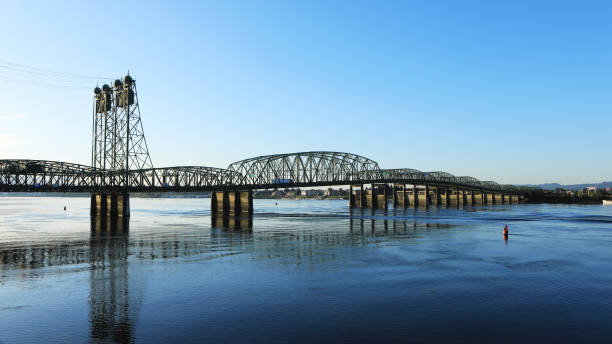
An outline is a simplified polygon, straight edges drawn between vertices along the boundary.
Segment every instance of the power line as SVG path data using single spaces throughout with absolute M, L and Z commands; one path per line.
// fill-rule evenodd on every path
M 68 89 L 91 89 L 91 86 L 87 86 L 83 85 L 84 86 L 69 85 L 53 83 L 43 82 L 31 80 L 25 80 L 13 77 L 0 75 L 0 80 L 11 82 L 15 82 L 32 85 L 36 86 L 49 87 Z
M 0 60 L 0 66 L 5 67 L 3 68 L 19 71 L 26 73 L 32 73 L 45 74 L 50 76 L 54 76 L 68 78 L 83 79 L 98 80 L 105 79 L 110 80 L 114 79 L 112 77 L 108 77 L 87 75 L 75 73 L 63 72 L 56 71 L 48 69 L 35 67 L 27 65 L 14 63 L 9 61 Z

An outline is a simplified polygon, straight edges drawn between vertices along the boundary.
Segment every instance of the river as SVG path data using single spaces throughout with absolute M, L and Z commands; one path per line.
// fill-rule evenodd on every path
M 612 330 L 612 207 L 585 205 L 504 205 L 450 209 L 349 210 L 346 201 L 304 200 L 255 200 L 252 228 L 222 228 L 211 226 L 210 199 L 163 199 L 131 198 L 131 221 L 113 234 L 91 229 L 88 197 L 0 197 L 0 343 L 106 343 L 223 342 L 242 343 L 438 341 L 491 342 L 543 341 L 570 342 L 610 342 Z M 508 241 L 501 235 L 505 225 L 510 226 Z

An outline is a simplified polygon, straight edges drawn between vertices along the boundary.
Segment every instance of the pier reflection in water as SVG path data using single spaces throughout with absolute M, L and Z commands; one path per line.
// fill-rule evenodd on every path
M 415 236 L 414 230 L 433 226 L 429 224 L 418 224 L 414 221 L 392 220 L 388 211 L 365 209 L 351 211 L 349 216 L 311 217 L 306 215 L 299 227 L 253 232 L 253 216 L 241 217 L 212 218 L 211 229 L 182 232 L 141 233 L 131 236 L 129 217 L 108 218 L 91 217 L 89 240 L 75 239 L 58 242 L 39 242 L 33 241 L 17 246 L 0 243 L 0 265 L 5 272 L 24 269 L 36 275 L 36 268 L 87 264 L 89 272 L 89 323 L 91 340 L 96 341 L 126 343 L 135 340 L 135 323 L 138 318 L 143 296 L 143 287 L 130 288 L 130 281 L 135 280 L 130 274 L 129 266 L 135 262 L 192 257 L 205 260 L 240 254 L 248 254 L 257 259 L 275 259 L 280 257 L 298 264 L 305 261 L 334 260 L 336 255 L 319 255 L 323 251 L 334 247 L 366 245 L 385 236 L 392 241 L 396 236 L 405 237 Z M 283 214 L 267 213 L 257 219 L 263 222 L 280 220 Z M 323 225 L 330 220 L 333 224 L 331 230 L 309 230 L 310 225 Z M 338 228 L 338 223 L 345 223 L 344 228 Z
M 131 342 L 133 338 L 133 322 L 138 312 L 139 301 L 129 300 L 134 298 L 130 291 L 129 284 L 128 263 L 129 249 L 129 217 L 122 217 L 110 219 L 92 217 L 92 224 L 89 255 L 90 275 L 90 306 L 89 319 L 92 339 L 124 343 Z
M 132 214 L 131 222 L 110 222 L 83 215 L 65 216 L 0 214 L 0 289 L 0 341 L 13 342 L 91 342 L 288 342 L 308 332 L 308 341 L 396 341 L 409 338 L 419 341 L 468 339 L 474 332 L 491 342 L 498 338 L 500 319 L 508 319 L 524 333 L 537 333 L 537 328 L 554 328 L 552 321 L 571 303 L 575 328 L 564 329 L 564 336 L 575 340 L 587 332 L 594 338 L 610 338 L 602 319 L 611 311 L 610 274 L 602 274 L 609 261 L 610 217 L 593 208 L 522 208 L 428 209 L 349 210 L 345 204 L 321 201 L 271 203 L 260 207 L 254 218 L 212 221 L 208 212 L 199 210 L 201 201 L 146 200 Z M 530 316 L 534 299 L 547 306 L 546 316 Z M 507 222 L 512 236 L 506 247 L 500 232 Z M 542 332 L 540 339 L 558 339 L 558 333 Z M 559 252 L 575 252 L 560 259 Z M 522 316 L 512 316 L 518 307 Z M 535 282 L 544 288 L 532 288 Z

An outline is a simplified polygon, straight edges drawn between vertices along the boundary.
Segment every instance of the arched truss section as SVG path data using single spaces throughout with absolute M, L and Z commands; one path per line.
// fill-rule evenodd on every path
M 481 186 L 481 182 L 477 179 L 473 177 L 469 176 L 458 176 L 460 177 L 455 177 L 457 181 L 457 183 L 468 186 L 476 187 L 480 187 Z
M 424 173 L 420 171 L 415 169 L 405 168 L 401 168 L 399 169 L 380 169 L 380 175 L 381 179 L 389 180 L 393 180 L 418 181 L 424 181 L 425 177 Z
M 379 165 L 373 160 L 354 154 L 338 152 L 316 151 L 314 152 L 307 152 L 269 155 L 252 158 L 236 162 L 229 165 L 228 169 L 242 174 L 245 184 L 257 187 L 282 187 L 296 185 L 345 184 L 366 180 L 375 179 L 379 174 Z
M 505 184 L 503 185 L 499 185 L 499 187 L 502 191 L 512 193 L 523 193 L 527 191 L 528 191 L 529 188 L 527 187 L 523 187 L 509 184 Z
M 455 184 L 456 182 L 456 177 L 453 175 L 449 173 L 440 171 L 435 171 L 431 172 L 424 172 L 424 176 L 425 176 L 427 181 L 441 183 Z
M 498 190 L 500 189 L 500 185 L 497 183 L 493 181 L 481 181 L 481 183 L 482 187 L 483 187 L 490 190 Z
M 223 169 L 211 167 L 191 166 L 180 166 L 178 167 L 154 168 L 129 171 L 128 188 L 150 190 L 161 188 L 167 188 L 180 191 L 185 190 L 220 189 L 240 184 L 243 179 L 240 173 Z
M 21 160 L 0 160 L 0 189 L 12 191 L 40 191 L 64 187 L 69 187 L 74 190 L 85 189 L 92 185 L 93 169 L 89 166 L 71 163 L 52 161 L 19 159 Z

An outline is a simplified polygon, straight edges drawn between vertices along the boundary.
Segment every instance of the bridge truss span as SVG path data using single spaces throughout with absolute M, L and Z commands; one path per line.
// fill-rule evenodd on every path
M 73 191 L 86 191 L 90 190 L 93 183 L 94 172 L 92 167 L 73 163 L 41 160 L 19 159 L 9 159 L 5 160 L 0 160 L 0 191 L 62 191 L 67 188 Z
M 270 188 L 304 186 L 337 185 L 342 185 L 376 179 L 379 177 L 379 167 L 376 162 L 365 157 L 349 153 L 322 151 L 280 154 L 261 156 L 243 160 L 230 164 L 228 170 L 240 173 L 244 178 L 243 185 L 253 189 L 258 188 Z
M 220 168 L 196 166 L 180 166 L 178 167 L 155 168 L 134 170 L 129 171 L 128 186 L 131 190 L 138 191 L 209 191 L 227 189 L 233 189 L 242 183 L 243 179 L 242 175 L 236 172 Z

